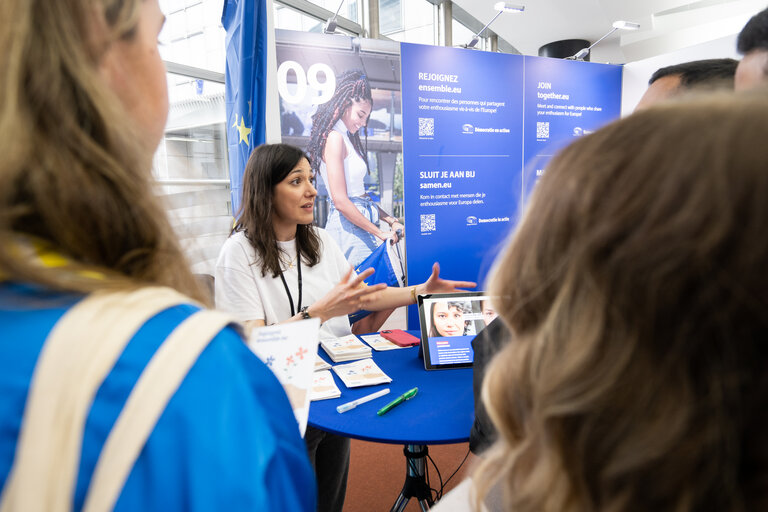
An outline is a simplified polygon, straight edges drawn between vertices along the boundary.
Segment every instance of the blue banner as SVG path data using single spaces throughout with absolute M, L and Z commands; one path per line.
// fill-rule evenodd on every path
M 407 257 L 408 284 L 421 283 L 429 276 L 433 261 L 440 261 L 442 275 L 448 278 L 478 281 L 480 289 L 491 266 L 521 214 L 523 199 L 533 186 L 553 151 L 577 136 L 589 133 L 620 114 L 621 67 L 570 61 L 403 43 L 401 47 L 405 224 L 408 236 Z M 419 325 L 415 307 L 409 313 L 409 326 Z
M 252 150 L 257 146 L 265 142 L 266 123 L 265 119 L 266 91 L 267 31 L 266 0 L 225 0 L 222 15 L 222 24 L 226 32 L 225 48 L 226 52 L 225 94 L 227 121 L 227 133 L 232 209 L 236 216 L 240 207 L 242 191 L 242 178 L 245 165 Z
M 525 56 L 525 68 L 524 161 L 523 184 L 524 194 L 529 194 L 551 158 L 559 149 L 567 145 L 576 138 L 586 135 L 620 116 L 622 75 L 620 66 L 549 58 Z
M 523 161 L 521 138 L 523 117 L 523 57 L 442 47 L 401 44 L 403 102 L 405 231 L 409 236 L 407 250 L 408 284 L 423 282 L 429 275 L 434 261 L 440 261 L 442 275 L 448 278 L 481 281 L 488 270 L 501 240 L 516 218 L 522 184 L 520 171 Z M 409 325 L 415 325 L 413 312 L 409 312 Z

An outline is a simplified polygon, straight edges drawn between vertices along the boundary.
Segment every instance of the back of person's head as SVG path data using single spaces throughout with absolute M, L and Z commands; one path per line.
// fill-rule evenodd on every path
M 307 155 L 300 148 L 286 144 L 261 144 L 251 153 L 244 169 L 241 207 L 233 232 L 243 231 L 251 244 L 262 260 L 262 274 L 269 272 L 275 277 L 280 274 L 280 260 L 273 226 L 274 204 L 274 187 L 283 181 L 302 159 L 307 159 Z M 304 255 L 304 259 L 310 266 L 319 262 L 319 241 L 309 225 L 298 225 L 297 232 L 299 251 Z
M 0 272 L 4 277 L 64 289 L 85 292 L 107 286 L 132 286 L 138 283 L 164 284 L 203 298 L 187 267 L 164 212 L 154 194 L 150 174 L 153 149 L 111 83 L 105 76 L 104 57 L 116 45 L 132 41 L 136 36 L 143 4 L 142 0 L 58 0 L 52 3 L 38 0 L 3 0 L 0 4 L 0 116 L 0 230 Z M 68 271 L 48 268 L 18 252 L 30 239 L 68 258 Z M 142 81 L 145 77 L 132 75 L 129 80 Z M 97 275 L 82 269 L 97 270 Z
M 739 34 L 737 40 L 737 50 L 740 54 L 745 55 L 755 50 L 763 50 L 768 51 L 768 7 L 752 17 L 743 28 Z
M 738 65 L 738 61 L 728 58 L 720 59 L 707 59 L 676 64 L 658 69 L 649 80 L 649 86 L 639 101 L 636 110 L 640 110 L 693 91 L 710 91 L 720 89 L 732 90 L 734 86 L 734 76 Z
M 679 77 L 680 88 L 687 89 L 698 87 L 704 87 L 732 89 L 734 75 L 739 61 L 729 58 L 720 59 L 709 59 L 686 62 L 661 68 L 654 72 L 649 81 L 649 85 L 666 76 L 675 76 Z
M 768 510 L 768 428 L 768 271 L 768 171 L 768 147 L 763 140 L 768 130 L 768 95 L 745 96 L 722 94 L 660 105 L 634 114 L 573 143 L 553 159 L 535 190 L 527 212 L 489 280 L 497 309 L 517 339 L 492 362 L 482 395 L 501 437 L 477 475 L 481 498 L 491 485 L 501 485 L 508 511 L 733 511 Z
M 768 7 L 751 18 L 744 27 L 738 36 L 737 43 L 737 50 L 744 56 L 740 62 L 735 77 L 735 90 L 746 90 L 757 86 L 768 81 Z

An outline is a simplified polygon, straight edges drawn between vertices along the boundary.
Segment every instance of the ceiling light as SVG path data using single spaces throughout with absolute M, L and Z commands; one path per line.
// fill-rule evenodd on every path
M 524 6 L 511 4 L 507 2 L 498 2 L 494 5 L 494 9 L 498 11 L 509 12 L 519 12 L 517 13 L 523 12 L 525 8 Z
M 612 24 L 613 28 L 617 29 L 626 30 L 638 30 L 641 24 L 627 21 L 623 21 L 619 20 L 621 21 L 616 21 Z
M 494 5 L 494 9 L 498 11 L 494 17 L 478 32 L 473 36 L 470 42 L 465 45 L 465 48 L 474 48 L 479 41 L 480 36 L 496 18 L 504 12 L 521 13 L 524 11 L 525 7 L 521 5 L 516 5 L 505 2 L 498 2 Z
M 632 22 L 619 20 L 621 21 L 615 21 L 612 25 L 613 28 L 607 33 L 588 47 L 582 49 L 571 57 L 568 57 L 569 60 L 584 60 L 589 54 L 591 49 L 607 37 L 617 30 L 638 30 L 641 24 Z

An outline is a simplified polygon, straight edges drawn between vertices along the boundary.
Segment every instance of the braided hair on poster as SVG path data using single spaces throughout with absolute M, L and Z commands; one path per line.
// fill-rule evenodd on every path
M 313 173 L 318 174 L 328 135 L 347 109 L 356 101 L 366 100 L 373 106 L 371 87 L 365 74 L 360 70 L 349 70 L 338 76 L 336 80 L 336 89 L 333 96 L 328 102 L 318 105 L 316 112 L 312 117 L 312 125 L 309 144 L 307 148 Z M 365 130 L 366 143 L 364 148 L 359 131 L 353 134 L 349 133 L 349 138 L 358 155 L 362 158 L 368 169 L 367 148 L 367 127 Z

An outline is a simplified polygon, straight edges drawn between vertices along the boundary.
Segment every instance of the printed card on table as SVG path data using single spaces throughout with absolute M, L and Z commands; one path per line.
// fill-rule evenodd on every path
M 371 358 L 367 358 L 349 363 L 336 365 L 332 367 L 333 371 L 339 376 L 345 385 L 349 388 L 374 385 L 391 382 L 393 380 L 381 370 Z
M 330 370 L 323 370 L 314 372 L 314 378 L 311 396 L 311 401 L 330 399 L 339 397 L 341 393 L 335 382 Z
M 370 334 L 368 335 L 362 335 L 359 337 L 372 348 L 377 351 L 383 351 L 405 348 L 407 347 L 401 347 L 384 338 L 378 334 Z
M 318 337 L 320 322 L 318 318 L 253 329 L 248 340 L 248 346 L 272 371 L 282 385 L 289 399 L 303 437 L 307 424 L 314 371 L 317 354 Z
M 348 335 L 337 338 L 326 339 L 322 340 L 323 345 L 327 347 L 332 351 L 336 353 L 342 354 L 345 352 L 353 352 L 358 350 L 368 348 L 353 334 Z

